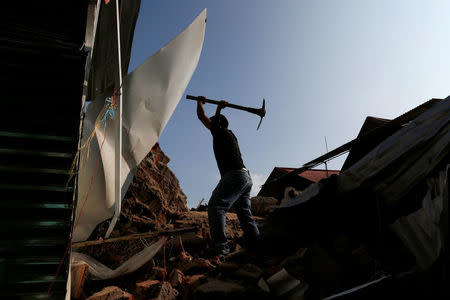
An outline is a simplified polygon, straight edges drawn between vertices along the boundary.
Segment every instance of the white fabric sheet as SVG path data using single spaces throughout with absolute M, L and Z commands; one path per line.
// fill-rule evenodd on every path
M 77 262 L 85 262 L 89 266 L 88 270 L 88 274 L 89 278 L 96 280 L 103 280 L 115 278 L 123 275 L 131 273 L 135 271 L 152 259 L 160 250 L 164 244 L 167 239 L 166 237 L 162 237 L 162 238 L 152 244 L 136 254 L 114 270 L 109 268 L 91 257 L 87 255 L 77 252 L 73 252 L 71 257 L 72 263 Z
M 78 179 L 78 190 L 77 217 L 87 195 L 89 193 L 84 209 L 75 232 L 73 241 L 82 241 L 87 239 L 95 227 L 103 221 L 114 216 L 114 185 L 121 184 L 122 198 L 127 190 L 138 165 L 157 141 L 183 94 L 197 66 L 203 45 L 206 23 L 206 8 L 194 21 L 190 26 L 131 73 L 123 81 L 123 110 L 122 114 L 123 122 L 122 135 L 123 133 L 121 176 L 121 182 L 116 182 L 115 175 L 115 145 L 118 138 L 118 113 L 105 129 L 102 125 L 96 132 L 96 137 L 91 143 L 90 158 L 81 160 Z M 88 107 L 84 123 L 82 145 L 93 129 L 96 119 L 101 118 L 100 113 L 104 104 L 105 97 L 111 95 L 101 95 Z M 104 140 L 98 169 L 96 165 L 99 146 Z M 97 168 L 97 172 L 91 187 L 91 177 Z

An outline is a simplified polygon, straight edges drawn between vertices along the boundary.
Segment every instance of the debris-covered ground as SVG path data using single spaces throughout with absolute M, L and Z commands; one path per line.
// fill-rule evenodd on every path
M 216 293 L 227 296 L 247 290 L 251 281 L 258 292 L 255 281 L 264 271 L 251 263 L 253 256 L 234 258 L 230 257 L 225 264 L 225 257 L 215 257 L 210 254 L 210 240 L 206 206 L 202 205 L 198 210 L 189 210 L 186 205 L 186 197 L 183 193 L 175 176 L 167 166 L 170 159 L 156 146 L 139 167 L 134 180 L 125 198 L 120 218 L 108 241 L 102 240 L 108 226 L 108 221 L 100 224 L 87 242 L 74 244 L 73 251 L 85 254 L 114 270 L 161 237 L 168 238 L 157 254 L 136 271 L 113 279 L 103 280 L 92 280 L 88 275 L 79 294 L 79 298 L 100 299 L 121 299 L 119 295 L 133 295 L 134 299 L 149 299 L 153 298 L 166 299 L 189 299 L 195 295 L 199 297 L 208 297 Z M 242 253 L 241 238 L 242 234 L 236 214 L 228 212 L 226 231 L 233 253 Z M 255 216 L 257 223 L 262 224 L 263 218 Z
M 283 206 L 274 208 L 277 199 L 261 197 L 251 199 L 254 217 L 264 236 L 263 242 L 258 249 L 245 249 L 238 220 L 235 213 L 227 213 L 227 232 L 232 252 L 225 256 L 212 256 L 206 208 L 204 204 L 191 211 L 186 206 L 186 199 L 175 176 L 167 166 L 169 160 L 157 146 L 142 163 L 124 200 L 122 214 L 109 240 L 101 240 L 108 226 L 107 222 L 99 225 L 88 241 L 74 244 L 72 251 L 88 255 L 96 263 L 72 260 L 72 298 L 77 299 L 271 299 L 275 298 L 292 299 L 445 299 L 448 294 L 448 175 L 449 99 L 419 107 L 361 137 L 374 145 L 353 147 L 352 158 L 359 157 L 341 175 L 334 175 L 313 184 Z M 94 270 L 100 265 L 105 274 L 122 273 L 99 280 Z

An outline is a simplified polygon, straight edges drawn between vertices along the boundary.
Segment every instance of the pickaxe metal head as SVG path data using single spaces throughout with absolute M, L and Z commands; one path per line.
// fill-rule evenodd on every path
M 264 117 L 266 113 L 265 106 L 265 100 L 263 97 L 263 102 L 261 110 L 260 108 L 260 113 L 258 114 L 260 117 L 260 121 L 258 125 L 257 130 L 258 130 L 262 122 L 263 118 Z

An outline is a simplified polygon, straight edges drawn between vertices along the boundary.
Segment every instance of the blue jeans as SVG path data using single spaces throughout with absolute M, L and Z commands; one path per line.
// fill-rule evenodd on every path
M 260 239 L 260 233 L 252 217 L 251 210 L 250 193 L 253 183 L 248 171 L 242 169 L 229 171 L 225 173 L 214 190 L 208 204 L 208 215 L 211 237 L 217 250 L 222 250 L 229 249 L 225 230 L 226 222 L 226 213 L 234 203 L 235 209 L 243 231 L 245 240 L 250 244 L 256 242 Z

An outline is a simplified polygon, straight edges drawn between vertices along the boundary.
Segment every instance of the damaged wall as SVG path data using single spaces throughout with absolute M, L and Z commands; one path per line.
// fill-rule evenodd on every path
M 148 155 L 143 160 L 138 167 L 135 175 L 122 203 L 122 211 L 111 237 L 150 231 L 159 229 L 168 222 L 170 216 L 188 211 L 187 202 L 187 198 L 180 186 L 177 178 L 168 165 L 170 159 L 161 149 L 157 143 Z M 109 225 L 109 221 L 105 221 L 98 226 L 89 239 L 97 239 L 104 236 Z

